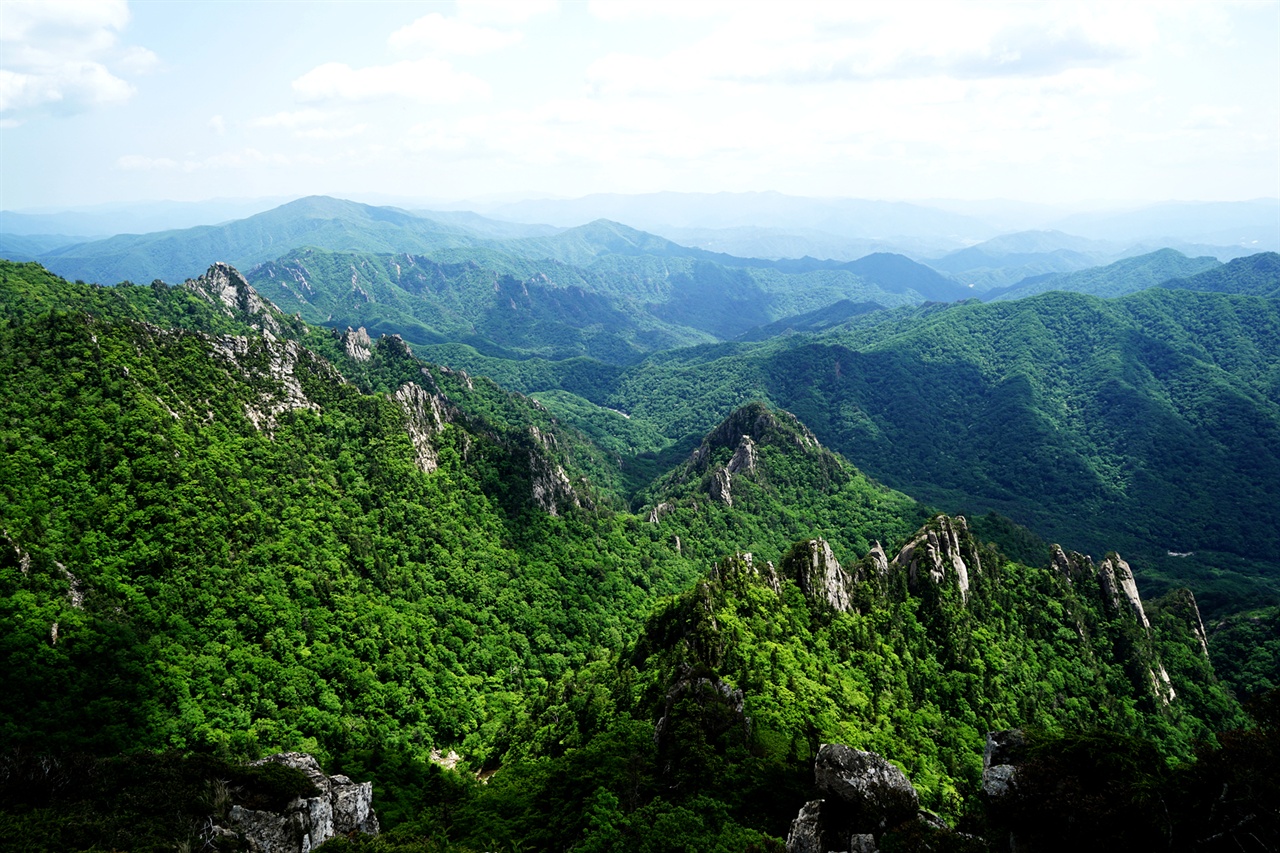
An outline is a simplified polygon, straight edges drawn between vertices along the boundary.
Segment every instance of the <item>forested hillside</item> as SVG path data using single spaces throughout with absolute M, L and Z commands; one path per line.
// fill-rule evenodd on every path
M 1137 292 L 1171 280 L 1195 275 L 1222 266 L 1214 257 L 1188 257 L 1173 249 L 1165 249 L 1116 261 L 1111 264 L 1068 272 L 1052 273 L 1029 277 L 1007 287 L 991 290 L 981 296 L 986 301 L 1019 299 L 1051 291 L 1079 292 L 1104 297 L 1115 297 Z
M 978 801 L 985 731 L 1019 725 L 1060 733 L 1091 726 L 1147 742 L 1167 762 L 1191 762 L 1197 739 L 1247 721 L 1207 660 L 1193 598 L 1183 592 L 1142 607 L 1124 562 L 1036 548 L 1032 535 L 994 517 L 974 522 L 1015 552 L 1042 553 L 1024 565 L 976 539 L 963 519 L 944 517 L 864 476 L 793 416 L 759 404 L 737 407 L 677 456 L 653 455 L 646 478 L 620 450 L 564 425 L 541 404 L 464 372 L 420 362 L 401 339 L 318 328 L 278 311 L 225 264 L 180 287 L 70 285 L 32 264 L 0 265 L 2 607 L 7 675 L 0 716 L 7 766 L 23 772 L 28 758 L 168 750 L 152 773 L 191 781 L 191 755 L 232 762 L 283 749 L 312 751 L 333 771 L 372 781 L 390 849 L 705 850 L 777 849 L 808 789 L 817 744 L 834 740 L 879 752 L 907 771 L 927 808 L 974 830 L 983 828 Z M 35 850 L 169 847 L 198 839 L 200 821 L 224 805 L 181 805 L 183 817 L 124 825 L 69 789 L 5 785 L 4 827 Z M 461 769 L 443 771 L 432 759 L 455 749 Z M 633 441 L 654 441 L 637 423 Z

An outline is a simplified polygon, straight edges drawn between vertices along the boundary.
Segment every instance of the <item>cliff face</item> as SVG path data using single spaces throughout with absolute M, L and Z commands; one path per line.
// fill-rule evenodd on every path
M 782 571 L 784 576 L 794 579 L 808 599 L 838 612 L 847 612 L 852 609 L 850 593 L 855 580 L 841 566 L 828 543 L 822 539 L 812 539 L 795 545 L 791 551 L 782 561 Z

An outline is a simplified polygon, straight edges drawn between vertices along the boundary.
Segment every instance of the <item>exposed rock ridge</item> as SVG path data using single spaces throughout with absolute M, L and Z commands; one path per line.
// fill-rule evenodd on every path
M 1064 552 L 1060 546 L 1054 544 L 1051 557 L 1051 564 L 1063 579 L 1077 587 L 1092 577 L 1095 581 L 1107 612 L 1113 616 L 1127 614 L 1142 627 L 1145 634 L 1150 635 L 1151 627 L 1140 597 L 1131 568 L 1116 552 L 1108 553 L 1096 569 L 1090 557 L 1073 552 Z M 1162 703 L 1167 704 L 1175 699 L 1177 695 L 1166 669 L 1161 661 L 1157 660 L 1146 668 L 1152 692 Z M 1207 656 L 1207 643 L 1204 639 L 1203 625 L 1196 607 L 1195 615 L 1203 650 Z
M 880 542 L 876 541 L 864 559 L 863 563 L 869 570 L 869 575 L 878 578 L 883 578 L 888 575 L 889 567 L 889 563 L 885 552 Z
M 245 416 L 260 430 L 270 432 L 275 429 L 277 416 L 287 411 L 303 409 L 319 411 L 321 407 L 307 398 L 301 385 L 299 363 L 307 359 L 313 368 L 320 368 L 320 359 L 296 341 L 272 338 L 253 339 L 242 336 L 218 336 L 210 339 L 214 353 L 226 361 L 247 379 L 268 379 L 273 388 L 259 392 L 257 401 L 244 403 Z M 342 378 L 330 367 L 335 379 Z M 265 365 L 260 363 L 264 355 Z
M 1183 588 L 1173 591 L 1171 603 L 1176 613 L 1185 623 L 1198 642 L 1204 656 L 1208 659 L 1209 655 L 1206 630 L 1194 595 L 1190 589 Z
M 1110 605 L 1115 609 L 1125 605 L 1131 610 L 1137 620 L 1144 628 L 1149 629 L 1150 625 L 1142 604 L 1130 566 L 1117 553 L 1108 553 L 1098 568 L 1099 581 Z
M 217 836 L 238 835 L 252 853 L 308 853 L 334 836 L 361 833 L 375 835 L 379 833 L 379 823 L 372 806 L 372 782 L 357 783 L 342 775 L 327 776 L 310 754 L 289 752 L 270 756 L 252 763 L 256 765 L 271 763 L 284 765 L 302 771 L 317 789 L 314 797 L 299 797 L 289 802 L 282 812 L 247 809 L 238 805 L 232 806 L 227 827 L 215 827 Z
M 364 326 L 354 330 L 349 326 L 342 335 L 341 340 L 346 354 L 354 360 L 362 362 L 369 361 L 372 357 L 372 342 Z
M 803 423 L 791 413 L 781 410 L 771 410 L 763 403 L 753 402 L 734 411 L 709 435 L 704 443 L 714 448 L 723 447 L 736 447 L 744 435 L 758 444 L 786 436 L 796 447 L 807 450 L 815 450 L 821 447 L 816 437 Z
M 757 455 L 756 446 L 750 436 L 743 435 L 727 467 L 728 474 L 753 474 L 756 469 Z
M 530 425 L 529 432 L 537 446 L 529 455 L 532 495 L 534 503 L 552 516 L 557 516 L 561 507 L 580 507 L 581 503 L 564 468 L 553 459 L 552 452 L 557 445 L 554 434 L 541 431 L 536 425 Z
M 730 507 L 733 505 L 730 474 L 727 468 L 719 468 L 711 476 L 709 488 L 709 492 L 712 498 Z
M 262 298 L 237 269 L 224 262 L 216 262 L 200 277 L 186 281 L 183 287 L 216 306 L 221 306 L 223 313 L 232 317 L 238 316 L 268 337 L 278 337 L 281 333 L 281 327 L 275 315 L 279 311 L 272 303 Z

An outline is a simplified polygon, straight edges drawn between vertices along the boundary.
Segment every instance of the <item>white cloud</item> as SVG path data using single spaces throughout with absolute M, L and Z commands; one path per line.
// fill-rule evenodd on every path
M 75 62 L 68 61 L 45 73 L 23 73 L 0 68 L 0 112 L 19 112 L 44 107 L 58 113 L 71 113 L 81 111 L 92 105 L 118 103 L 128 100 L 136 91 L 130 84 L 112 74 L 101 64 L 87 61 Z
M 399 49 L 421 46 L 438 52 L 462 55 L 475 55 L 493 52 L 521 41 L 522 35 L 519 31 L 501 30 L 479 25 L 457 18 L 447 18 L 438 13 L 431 13 L 392 33 L 388 40 L 392 47 Z
M 140 47 L 120 47 L 119 34 L 130 20 L 128 6 L 121 0 L 88 0 L 82 3 L 65 0 L 5 0 L 0 26 L 0 112 L 20 114 L 6 118 L 14 122 L 39 113 L 72 114 L 97 106 L 124 102 L 135 94 L 134 87 L 116 73 L 140 74 L 155 67 L 159 61 L 152 52 Z
M 123 171 L 132 171 L 181 172 L 188 173 L 212 170 L 233 170 L 265 165 L 289 165 L 291 160 L 283 155 L 269 155 L 251 147 L 238 150 L 222 152 L 201 158 L 191 157 L 181 160 L 165 157 L 154 158 L 141 155 L 123 155 L 115 161 L 116 168 Z
M 161 64 L 159 57 L 148 49 L 138 46 L 132 46 L 125 49 L 123 54 L 117 64 L 122 72 L 129 74 L 141 75 L 149 73 L 157 69 Z
M 677 20 L 688 19 L 725 18 L 731 15 L 745 4 L 731 0 L 701 0 L 695 3 L 684 0 L 590 0 L 587 8 L 593 17 L 607 22 L 662 18 Z
M 1233 124 L 1233 118 L 1243 112 L 1239 106 L 1198 105 L 1190 109 L 1186 119 L 1181 126 L 1186 130 L 1215 130 L 1231 128 Z
M 466 21 L 478 24 L 490 24 L 502 26 L 510 26 L 524 23 L 537 16 L 554 12 L 559 8 L 556 0 L 521 0 L 517 3 L 512 0 L 457 0 L 456 5 L 458 17 Z
M 118 157 L 115 164 L 117 169 L 128 171 L 172 171 L 179 168 L 178 162 L 170 158 L 153 158 L 141 155 L 126 155 Z
M 300 138 L 323 140 L 333 140 L 350 138 L 362 134 L 369 125 L 362 123 L 341 127 L 331 127 L 313 128 L 297 131 L 296 136 Z
M 5 12 L 0 30 L 0 41 L 24 42 L 35 39 L 46 39 L 51 36 L 76 38 L 87 35 L 98 39 L 103 32 L 110 30 L 120 31 L 127 24 L 129 17 L 127 3 L 122 0 L 6 0 L 4 8 Z
M 226 132 L 226 126 L 224 117 L 219 114 L 210 118 L 207 125 L 217 136 L 224 136 Z
M 271 128 L 278 127 L 292 129 L 325 121 L 333 117 L 332 113 L 312 108 L 295 111 L 282 111 L 269 116 L 258 117 L 249 122 L 250 127 L 266 127 Z
M 446 61 L 430 57 L 421 59 L 355 69 L 344 63 L 332 62 L 318 66 L 293 82 L 294 91 L 304 100 L 313 101 L 331 100 L 364 101 L 387 97 L 399 97 L 426 103 L 452 103 L 487 98 L 491 94 L 488 84 L 474 76 L 457 70 Z
M 740 3 L 725 8 L 709 34 L 693 43 L 660 56 L 615 53 L 601 58 L 587 70 L 589 90 L 598 94 L 652 93 L 664 94 L 727 84 L 805 85 L 920 77 L 982 79 L 1014 76 L 1049 77 L 1074 69 L 1110 67 L 1143 51 L 1156 37 L 1157 9 L 1153 6 L 1042 3 L 898 4 L 891 6 L 850 3 L 791 3 L 782 15 L 776 6 Z M 648 15 L 691 16 L 707 11 L 705 5 L 615 2 L 595 2 L 591 10 L 599 17 L 621 20 Z

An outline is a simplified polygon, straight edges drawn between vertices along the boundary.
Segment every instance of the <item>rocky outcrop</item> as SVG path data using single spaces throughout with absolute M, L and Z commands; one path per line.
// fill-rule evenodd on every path
M 306 397 L 300 378 L 304 367 L 320 370 L 317 357 L 294 340 L 274 339 L 265 336 L 261 339 L 238 336 L 220 336 L 211 340 L 214 352 L 245 377 L 252 380 L 268 380 L 255 401 L 244 403 L 244 413 L 257 429 L 269 433 L 274 430 L 279 415 L 287 411 L 305 409 L 319 411 L 319 406 Z
M 887 576 L 889 569 L 889 564 L 886 553 L 883 548 L 880 542 L 876 541 L 869 552 L 864 559 L 868 573 L 871 577 L 880 578 Z
M 1052 546 L 1051 557 L 1052 568 L 1069 584 L 1078 585 L 1083 581 L 1096 576 L 1096 570 L 1090 557 L 1074 552 L 1066 552 L 1057 544 Z
M 1144 632 L 1150 634 L 1150 624 L 1141 600 L 1131 568 L 1118 554 L 1112 552 L 1107 554 L 1096 570 L 1096 575 L 1106 609 L 1113 616 L 1129 615 L 1141 626 Z M 1155 660 L 1146 667 L 1152 694 L 1165 705 L 1172 702 L 1177 695 L 1166 669 L 1159 660 Z
M 415 449 L 415 461 L 418 469 L 428 474 L 438 468 L 438 456 L 432 439 L 443 430 L 448 418 L 447 402 L 441 394 L 430 394 L 417 383 L 405 383 L 393 395 L 405 413 L 407 430 Z
M 185 282 L 183 287 L 211 304 L 220 307 L 224 314 L 241 320 L 270 338 L 279 337 L 282 330 L 276 315 L 278 311 L 273 304 L 261 297 L 238 270 L 229 264 L 218 262 L 209 267 L 204 275 Z
M 698 675 L 693 668 L 681 667 L 676 678 L 666 693 L 663 711 L 655 726 L 653 737 L 664 774 L 670 774 L 689 758 L 686 753 L 688 733 L 692 729 L 698 729 L 706 743 L 722 743 L 729 740 L 745 745 L 750 734 L 751 722 L 744 712 L 744 693 L 714 676 Z
M 1143 628 L 1149 629 L 1150 625 L 1144 610 L 1130 565 L 1113 552 L 1107 555 L 1097 569 L 1098 578 L 1108 605 L 1112 612 L 1119 612 L 1121 608 L 1128 608 Z
M 727 466 L 728 474 L 752 474 L 756 471 L 757 454 L 756 445 L 749 435 L 743 435 L 736 449 Z
M 891 569 L 906 569 L 911 587 L 916 590 L 925 579 L 937 586 L 947 581 L 954 582 L 959 589 L 962 597 L 967 598 L 971 574 L 980 571 L 979 557 L 964 518 L 939 515 L 918 532 L 902 549 L 890 564 Z
M 762 403 L 754 402 L 735 410 L 707 437 L 705 443 L 711 447 L 736 447 L 741 445 L 743 436 L 755 444 L 767 443 L 771 440 L 780 440 L 806 450 L 815 450 L 821 447 L 815 435 L 790 412 L 771 410 Z
M 349 326 L 340 338 L 347 355 L 357 361 L 369 361 L 372 357 L 372 342 L 365 328 L 361 327 L 354 330 Z
M 654 506 L 650 511 L 647 517 L 648 524 L 656 524 L 660 522 L 662 518 L 671 513 L 675 508 L 673 504 L 669 502 L 661 502 Z
M 832 851 L 875 851 L 879 849 L 879 840 L 885 832 L 919 818 L 920 813 L 918 795 L 911 783 L 898 768 L 874 753 L 860 751 L 839 744 L 825 744 L 820 747 L 815 763 L 815 783 L 821 798 L 807 803 L 792 824 L 786 842 L 787 853 L 828 853 Z
M 353 833 L 378 834 L 380 825 L 372 807 L 372 786 L 370 782 L 357 783 L 342 775 L 326 776 L 313 756 L 302 753 L 282 753 L 257 761 L 255 765 L 274 763 L 297 769 L 306 775 L 317 791 L 316 796 L 295 798 L 281 811 L 256 810 L 233 805 L 226 826 L 215 828 L 215 835 L 224 836 L 234 832 L 251 853 L 308 853 L 331 837 Z
M 781 594 L 781 585 L 777 571 L 772 561 L 766 561 L 763 569 L 758 566 L 750 552 L 741 552 L 712 565 L 711 579 L 723 585 L 730 584 L 733 580 L 742 578 L 762 580 L 776 594 Z
M 554 435 L 544 432 L 537 427 L 530 425 L 529 432 L 538 447 L 529 453 L 532 498 L 535 504 L 552 516 L 557 516 L 561 508 L 580 507 L 581 503 L 565 470 L 551 455 L 556 443 Z
M 828 542 L 821 538 L 808 540 L 795 544 L 782 562 L 781 567 L 784 576 L 795 579 L 808 600 L 840 612 L 848 612 L 852 609 L 851 594 L 853 578 L 840 566 Z
M 1172 591 L 1166 600 L 1168 609 L 1183 622 L 1189 631 L 1196 639 L 1205 658 L 1209 657 L 1206 630 L 1194 595 L 1191 590 L 1183 588 Z
M 763 484 L 767 482 L 768 471 L 761 467 L 760 448 L 765 445 L 777 448 L 794 448 L 809 453 L 823 451 L 816 438 L 795 416 L 783 411 L 773 411 L 761 403 L 751 403 L 731 413 L 691 454 L 681 473 L 675 477 L 683 481 L 706 476 L 705 485 L 711 497 L 727 506 L 733 506 L 732 481 L 734 477 L 747 476 Z M 733 449 L 727 463 L 719 464 L 725 449 Z
M 730 507 L 733 505 L 730 474 L 727 468 L 716 469 L 711 478 L 709 490 L 712 498 Z
M 988 732 L 983 759 L 982 793 L 989 800 L 997 800 L 1011 795 L 1016 787 L 1017 765 L 1023 761 L 1028 742 L 1021 729 Z

